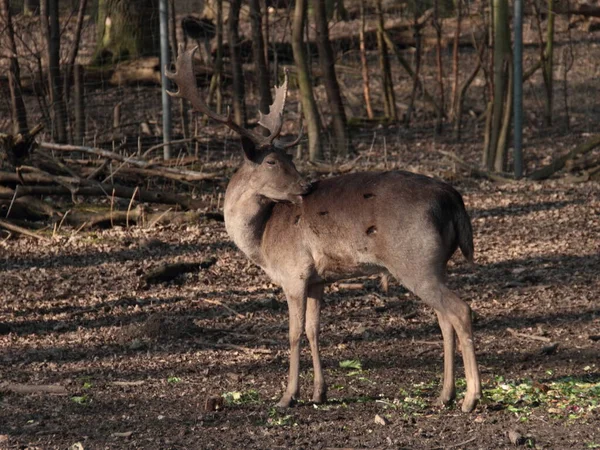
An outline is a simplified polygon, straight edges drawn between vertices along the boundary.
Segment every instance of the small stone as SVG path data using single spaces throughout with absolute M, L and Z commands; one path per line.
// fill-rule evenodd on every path
M 377 414 L 374 418 L 374 422 L 377 424 L 384 426 L 389 424 L 389 420 L 384 417 Z
M 515 446 L 519 446 L 524 444 L 525 440 L 522 434 L 517 430 L 509 430 L 508 433 L 508 437 L 511 443 Z

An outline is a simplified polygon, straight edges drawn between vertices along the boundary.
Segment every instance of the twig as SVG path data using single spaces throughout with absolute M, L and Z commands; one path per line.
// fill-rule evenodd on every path
M 68 393 L 65 387 L 61 385 L 31 385 L 27 384 L 5 383 L 0 383 L 0 392 L 11 392 L 21 394 L 46 393 L 56 395 L 67 395 Z
M 32 237 L 38 240 L 45 242 L 49 242 L 49 239 L 24 228 L 5 221 L 0 219 L 0 227 L 5 229 L 11 231 L 27 236 Z
M 138 191 L 138 188 L 137 185 L 133 193 L 130 201 L 128 206 L 126 218 L 126 228 L 129 228 L 129 216 L 133 202 L 134 202 L 135 196 Z
M 138 380 L 136 381 L 114 381 L 110 383 L 111 385 L 125 387 L 135 386 L 139 386 L 145 384 L 145 380 Z
M 245 316 L 235 310 L 222 302 L 218 300 L 210 299 L 203 299 L 201 300 L 207 303 L 217 305 L 222 307 L 230 312 L 234 315 L 239 318 L 244 318 Z
M 475 441 L 478 437 L 473 437 L 469 439 L 468 440 L 457 443 L 456 444 L 446 445 L 439 447 L 435 447 L 431 450 L 441 450 L 454 448 L 463 446 L 471 442 Z
M 523 338 L 533 340 L 544 342 L 551 342 L 551 339 L 546 337 L 539 336 L 522 333 L 518 332 L 511 328 L 507 328 L 506 331 L 507 331 L 514 336 Z
M 470 165 L 463 160 L 454 153 L 441 150 L 438 150 L 439 153 L 443 155 L 448 157 L 454 161 L 459 165 L 470 172 L 471 174 L 494 181 L 508 183 L 516 181 L 508 174 L 498 174 L 479 169 Z

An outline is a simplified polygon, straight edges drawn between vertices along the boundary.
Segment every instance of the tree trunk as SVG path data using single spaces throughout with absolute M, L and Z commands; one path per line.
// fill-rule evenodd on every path
M 384 106 L 384 112 L 385 116 L 388 120 L 395 121 L 397 120 L 397 114 L 395 102 L 395 96 L 387 47 L 384 35 L 385 31 L 382 5 L 381 0 L 377 0 L 376 6 L 377 12 L 377 43 L 379 54 L 380 67 L 382 79 Z
M 63 91 L 68 102 L 70 95 L 70 91 L 69 87 L 73 78 L 73 71 L 79 48 L 82 28 L 83 28 L 83 23 L 87 6 L 87 0 L 79 0 L 78 15 L 72 46 L 70 50 L 64 73 L 64 80 Z
M 270 106 L 272 102 L 270 80 L 267 64 L 265 57 L 265 43 L 263 39 L 262 18 L 259 0 L 250 0 L 250 12 L 252 39 L 252 52 L 255 65 L 255 70 L 257 79 L 259 102 L 259 110 L 264 114 L 268 114 Z M 268 130 L 264 130 L 268 135 Z
M 462 0 L 456 0 L 456 27 L 453 41 L 452 68 L 453 79 L 451 96 L 452 96 L 450 112 L 452 120 L 456 120 L 456 117 L 459 99 L 459 65 L 460 61 L 459 54 L 459 47 L 461 30 L 462 20 Z M 455 123 L 455 129 L 457 128 Z
M 504 171 L 508 141 L 507 136 L 511 119 L 512 99 L 510 95 L 512 91 L 510 36 L 508 13 L 508 0 L 493 0 L 493 24 L 494 40 L 493 63 L 493 103 L 492 108 L 488 110 L 491 115 L 491 127 L 489 141 L 484 153 L 484 164 L 489 171 L 494 170 L 498 172 Z
M 11 113 L 12 117 L 14 134 L 24 134 L 28 131 L 27 118 L 27 114 L 22 95 L 20 79 L 20 69 L 17 58 L 16 45 L 14 37 L 14 30 L 12 24 L 12 18 L 9 6 L 9 0 L 0 0 L 0 14 L 5 17 L 4 27 L 6 28 L 4 45 L 10 53 L 10 64 L 8 74 L 8 81 L 11 99 Z
M 436 134 L 440 134 L 442 131 L 445 107 L 445 102 L 444 75 L 442 57 L 442 22 L 439 16 L 439 0 L 434 0 L 434 8 L 433 23 L 436 33 L 436 51 L 437 73 L 437 77 L 440 99 L 440 109 L 437 115 L 436 126 L 435 128 Z
M 361 63 L 363 83 L 363 94 L 365 101 L 366 110 L 368 119 L 372 120 L 374 117 L 371 104 L 370 87 L 368 65 L 365 44 L 365 21 L 364 6 L 365 0 L 360 0 L 360 19 L 361 21 L 359 33 L 359 40 Z
M 239 25 L 239 18 L 242 0 L 231 0 L 229 12 L 228 29 L 228 40 L 230 48 L 230 58 L 232 70 L 233 98 L 233 114 L 235 122 L 239 125 L 245 126 L 246 122 L 245 93 L 245 89 L 240 50 Z
M 54 139 L 58 142 L 63 143 L 67 141 L 66 120 L 66 109 L 62 92 L 60 68 L 60 33 L 58 0 L 42 0 L 41 8 L 42 28 L 46 43 L 49 89 L 52 108 L 52 124 Z
M 320 136 L 320 120 L 316 102 L 314 98 L 310 76 L 310 70 L 307 58 L 307 53 L 304 41 L 304 28 L 306 23 L 307 13 L 307 0 L 296 0 L 293 18 L 292 31 L 292 46 L 295 64 L 296 65 L 302 110 L 307 124 L 309 157 L 310 161 L 315 161 L 322 158 L 322 148 Z
M 216 108 L 217 115 L 222 113 L 222 97 L 221 84 L 223 68 L 223 0 L 216 0 L 216 25 L 215 32 L 216 30 L 217 51 L 213 75 L 211 79 L 208 98 L 208 104 L 210 105 L 215 92 L 217 97 Z
M 93 64 L 100 65 L 115 63 L 122 60 L 133 59 L 143 56 L 156 56 L 160 55 L 159 36 L 158 0 L 99 0 L 98 5 L 97 30 L 97 39 L 96 48 L 93 59 Z
M 25 0 L 24 5 L 23 12 L 25 16 L 32 16 L 39 15 L 40 9 L 40 0 Z
M 553 94 L 553 66 L 554 32 L 555 13 L 554 8 L 554 0 L 547 0 L 547 12 L 546 49 L 543 55 L 545 56 L 544 63 L 542 67 L 544 83 L 546 91 L 545 106 L 545 122 L 547 126 L 552 126 Z
M 319 55 L 319 62 L 321 69 L 331 114 L 334 138 L 333 146 L 336 155 L 343 158 L 347 156 L 350 143 L 347 131 L 347 121 L 339 86 L 336 75 L 335 68 L 335 62 L 333 52 L 329 38 L 327 18 L 325 4 L 322 0 L 314 0 L 312 1 L 316 30 L 316 39 Z
M 411 119 L 417 92 L 419 85 L 419 80 L 421 64 L 421 28 L 419 24 L 419 8 L 416 6 L 414 14 L 414 26 L 413 26 L 415 42 L 415 52 L 414 56 L 415 62 L 415 66 L 413 78 L 413 86 L 409 103 L 405 119 L 405 125 L 406 127 L 410 126 Z

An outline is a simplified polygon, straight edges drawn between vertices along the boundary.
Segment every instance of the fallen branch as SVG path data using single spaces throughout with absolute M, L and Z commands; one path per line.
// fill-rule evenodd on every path
M 31 385 L 27 384 L 5 383 L 0 383 L 0 392 L 11 392 L 19 394 L 46 393 L 54 395 L 69 395 L 65 387 L 61 385 Z
M 132 165 L 142 169 L 151 169 L 162 176 L 169 177 L 177 176 L 177 179 L 188 181 L 200 181 L 207 178 L 207 174 L 205 174 L 194 171 L 169 167 L 161 167 L 147 161 L 131 156 L 127 157 L 111 151 L 98 148 L 61 144 L 57 144 L 44 142 L 39 144 L 40 148 L 45 148 L 50 150 L 70 152 L 80 152 L 118 161 Z M 214 178 L 212 174 L 208 176 Z
M 600 146 L 600 135 L 596 135 L 585 142 L 579 145 L 567 154 L 556 159 L 551 163 L 535 171 L 528 176 L 529 179 L 536 181 L 544 180 L 550 177 L 555 173 L 561 170 L 566 164 L 570 160 L 581 154 L 584 154 Z
M 215 264 L 217 260 L 214 256 L 199 263 L 182 263 L 164 264 L 153 270 L 144 276 L 144 279 L 147 284 L 156 284 L 171 281 L 185 273 L 197 272 L 201 269 L 206 269 Z
M 515 181 L 510 174 L 498 174 L 490 172 L 474 167 L 467 163 L 454 153 L 440 150 L 438 150 L 439 153 L 450 158 L 460 166 L 470 172 L 470 174 L 476 176 L 494 181 L 508 183 Z
M 96 185 L 77 187 L 72 191 L 63 186 L 20 186 L 16 194 L 16 198 L 31 195 L 58 195 L 62 196 L 66 195 L 70 196 L 74 195 L 87 196 L 102 196 L 111 197 L 114 193 L 114 196 L 120 198 L 131 199 L 136 189 L 134 188 L 118 185 L 104 184 L 96 184 Z M 184 196 L 177 195 L 164 192 L 150 191 L 138 189 L 136 195 L 136 199 L 141 202 L 157 203 L 178 205 L 188 210 L 200 209 L 206 206 L 203 201 Z M 0 191 L 0 199 L 13 198 L 7 192 Z
M 539 341 L 544 342 L 551 342 L 551 339 L 546 337 L 534 335 L 527 334 L 518 332 L 511 328 L 507 328 L 506 330 L 512 335 L 516 337 Z
M 219 300 L 209 299 L 204 298 L 202 301 L 211 304 L 215 305 L 220 306 L 232 313 L 234 315 L 239 318 L 242 318 L 246 317 L 242 314 L 233 309 Z
M 0 227 L 13 232 L 30 237 L 31 237 L 44 242 L 49 242 L 50 240 L 45 237 L 35 233 L 27 229 L 3 220 L 0 220 Z

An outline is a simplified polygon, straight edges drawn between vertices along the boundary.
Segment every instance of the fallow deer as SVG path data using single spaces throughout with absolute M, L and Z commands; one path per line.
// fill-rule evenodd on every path
M 278 404 L 281 408 L 291 406 L 299 397 L 300 340 L 304 328 L 310 345 L 314 372 L 314 390 L 312 400 L 317 403 L 326 402 L 326 389 L 319 352 L 319 330 L 321 303 L 325 284 L 342 279 L 379 273 L 390 274 L 436 311 L 443 338 L 444 358 L 443 386 L 439 400 L 443 405 L 455 398 L 455 332 L 458 336 L 464 361 L 467 389 L 462 406 L 464 412 L 473 411 L 481 394 L 480 378 L 474 350 L 470 309 L 446 284 L 446 266 L 456 249 L 460 249 L 467 260 L 472 262 L 474 252 L 471 223 L 460 194 L 448 184 L 420 175 L 402 171 L 353 173 L 309 183 L 304 180 L 285 151 L 285 146 L 275 140 L 281 133 L 288 78 L 276 91 L 275 100 L 268 115 L 260 114 L 259 124 L 271 132 L 267 137 L 236 124 L 229 115 L 219 115 L 210 110 L 198 93 L 192 66 L 193 50 L 181 53 L 176 62 L 176 71 L 166 73 L 179 87 L 171 96 L 187 98 L 196 110 L 227 126 L 241 136 L 244 159 L 243 164 L 230 180 L 226 191 L 224 213 L 226 229 L 235 244 L 277 284 L 281 286 L 287 299 L 289 314 L 290 365 L 287 387 Z

